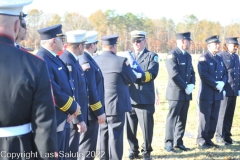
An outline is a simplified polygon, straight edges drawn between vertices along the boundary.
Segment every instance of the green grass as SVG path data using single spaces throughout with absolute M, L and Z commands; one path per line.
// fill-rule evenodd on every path
M 196 145 L 197 127 L 198 129 L 197 120 L 196 103 L 199 81 L 199 76 L 197 70 L 197 60 L 200 55 L 193 55 L 193 63 L 196 74 L 196 84 L 195 89 L 193 92 L 193 99 L 190 103 L 187 120 L 185 135 L 183 139 L 185 147 L 186 146 L 192 149 L 187 152 L 183 152 L 177 149 L 177 153 L 172 154 L 165 151 L 164 148 L 165 129 L 166 117 L 168 113 L 168 104 L 165 97 L 166 88 L 167 84 L 167 80 L 168 76 L 165 67 L 165 61 L 160 61 L 160 67 L 158 76 L 155 81 L 155 86 L 158 87 L 160 95 L 160 105 L 155 106 L 154 123 L 154 132 L 152 145 L 153 149 L 152 155 L 152 159 L 182 159 L 186 160 L 190 159 L 217 160 L 215 159 L 228 160 L 236 160 L 240 159 L 240 145 L 235 145 L 221 146 L 217 149 L 199 150 Z M 233 139 L 240 142 L 240 114 L 239 116 L 240 108 L 240 101 L 238 97 L 234 118 L 233 125 L 232 129 Z M 124 136 L 124 152 L 123 159 L 127 159 L 129 146 L 125 134 Z M 140 126 L 138 129 L 137 135 L 140 147 L 143 142 L 142 134 Z M 215 138 L 213 138 L 213 142 L 215 142 Z

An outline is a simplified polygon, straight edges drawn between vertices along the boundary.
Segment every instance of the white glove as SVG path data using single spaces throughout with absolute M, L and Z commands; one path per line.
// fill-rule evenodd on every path
M 223 96 L 226 96 L 226 91 L 224 89 L 223 94 Z
M 188 84 L 186 89 L 185 90 L 185 91 L 187 95 L 191 94 L 195 86 L 194 84 Z
M 134 74 L 135 74 L 137 78 L 141 78 L 142 77 L 142 73 L 139 73 L 133 70 L 132 70 Z
M 220 81 L 216 81 L 217 85 L 216 87 L 218 91 L 219 89 L 219 92 L 221 92 L 225 84 L 224 82 Z
M 191 94 L 192 91 L 189 85 L 188 84 L 185 90 L 185 92 L 187 95 Z
M 240 90 L 238 90 L 238 96 L 240 96 Z

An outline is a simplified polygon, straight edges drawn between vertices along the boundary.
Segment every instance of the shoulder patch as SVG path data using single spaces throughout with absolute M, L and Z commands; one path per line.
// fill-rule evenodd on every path
M 173 58 L 173 55 L 171 54 L 169 55 L 167 55 L 167 59 L 169 59 Z
M 200 56 L 199 61 L 206 61 L 205 57 L 201 57 Z
M 157 62 L 158 62 L 158 56 L 156 56 L 158 55 L 154 56 L 154 61 Z
M 125 62 L 127 66 L 129 65 L 129 61 L 128 60 Z

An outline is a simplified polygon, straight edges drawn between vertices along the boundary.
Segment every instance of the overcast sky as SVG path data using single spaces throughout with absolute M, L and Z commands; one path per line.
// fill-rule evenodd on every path
M 101 9 L 103 12 L 109 9 L 114 10 L 119 14 L 124 14 L 128 12 L 135 14 L 143 14 L 147 17 L 153 19 L 160 19 L 161 17 L 172 18 L 176 24 L 177 23 L 182 20 L 183 16 L 192 14 L 196 16 L 199 20 L 206 19 L 212 21 L 219 21 L 223 25 L 231 24 L 236 22 L 240 24 L 240 14 L 239 16 L 240 8 L 240 0 L 229 0 L 225 1 L 213 0 L 144 0 L 83 0 L 33 0 L 33 3 L 29 5 L 24 8 L 24 12 L 27 12 L 32 9 L 37 9 L 41 10 L 45 13 L 57 13 L 61 15 L 65 12 L 79 12 L 82 16 L 88 17 L 97 10 Z

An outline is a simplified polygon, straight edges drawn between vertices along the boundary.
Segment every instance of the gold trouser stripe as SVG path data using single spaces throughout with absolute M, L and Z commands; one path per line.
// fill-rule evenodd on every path
M 100 101 L 92 105 L 90 105 L 90 106 L 93 112 L 94 111 L 95 111 L 101 108 L 102 106 L 101 102 Z
M 149 72 L 145 72 L 145 78 L 146 76 L 145 81 L 145 82 L 149 82 L 152 78 L 152 76 Z
M 62 107 L 59 109 L 62 110 L 64 112 L 65 112 L 71 107 L 73 100 L 72 96 L 71 98 L 70 96 L 66 104 Z

